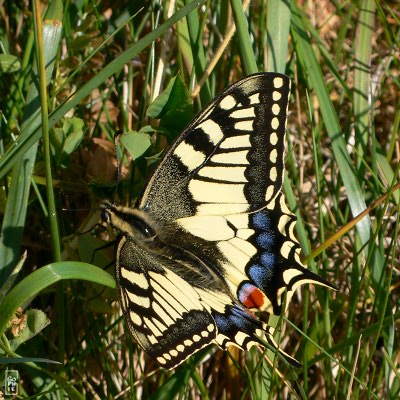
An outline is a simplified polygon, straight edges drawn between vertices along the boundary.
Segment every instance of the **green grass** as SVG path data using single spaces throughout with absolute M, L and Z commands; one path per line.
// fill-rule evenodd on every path
M 6 368 L 19 370 L 22 380 L 19 390 L 22 398 L 82 398 L 283 399 L 396 399 L 400 397 L 399 352 L 400 301 L 399 190 L 389 193 L 399 181 L 400 64 L 400 11 L 396 2 L 355 1 L 351 2 L 285 2 L 274 0 L 254 2 L 244 14 L 239 0 L 178 2 L 172 11 L 155 1 L 63 2 L 52 0 L 41 28 L 36 17 L 38 9 L 24 9 L 19 2 L 4 2 L 0 7 L 0 61 L 1 109 L 0 170 L 1 185 L 0 296 L 0 380 L 2 384 Z M 285 189 L 288 204 L 298 217 L 297 233 L 310 267 L 337 287 L 337 292 L 306 285 L 292 300 L 280 339 L 286 351 L 302 362 L 302 369 L 293 369 L 279 361 L 273 369 L 256 350 L 223 352 L 213 347 L 198 353 L 174 371 L 166 372 L 151 363 L 131 339 L 122 320 L 113 281 L 113 247 L 103 247 L 113 236 L 97 224 L 100 220 L 98 205 L 105 198 L 117 198 L 120 203 L 133 204 L 161 153 L 179 133 L 189 118 L 227 85 L 251 73 L 264 70 L 285 72 L 293 81 L 289 111 Z M 122 181 L 117 185 L 113 137 L 117 129 L 132 133 L 121 138 L 118 150 L 122 161 Z M 161 111 L 153 100 L 167 88 L 175 106 Z M 212 61 L 233 22 L 237 29 L 213 68 Z M 387 192 L 380 204 L 355 226 L 349 222 Z M 189 93 L 203 82 L 192 108 Z M 333 237 L 332 243 L 317 254 L 311 251 Z M 43 41 L 37 34 L 44 28 Z

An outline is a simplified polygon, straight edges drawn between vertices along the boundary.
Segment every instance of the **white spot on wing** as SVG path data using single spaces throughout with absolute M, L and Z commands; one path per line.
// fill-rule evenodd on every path
M 226 240 L 230 239 L 234 237 L 234 231 L 229 227 L 225 218 L 221 216 L 196 216 L 178 219 L 176 222 L 187 231 L 196 236 L 205 239 L 209 241 Z
M 236 234 L 237 237 L 242 239 L 246 240 L 255 233 L 255 231 L 251 229 L 239 229 Z
M 247 167 L 237 167 L 229 166 L 231 167 L 217 166 L 216 167 L 210 166 L 205 166 L 199 170 L 198 175 L 204 177 L 210 178 L 214 180 L 226 181 L 231 182 L 240 182 L 245 183 L 249 181 L 244 176 Z
M 272 129 L 276 130 L 279 126 L 279 121 L 277 117 L 274 117 L 271 122 L 271 125 Z
M 255 94 L 254 94 L 249 97 L 250 101 L 250 104 L 258 104 L 260 103 L 259 96 L 261 94 L 257 93 Z
M 199 202 L 218 203 L 248 203 L 244 194 L 244 184 L 230 184 L 210 182 L 206 182 L 194 179 L 190 181 L 188 186 L 191 194 L 194 200 Z
M 272 97 L 274 101 L 278 101 L 280 100 L 282 96 L 280 92 L 278 91 L 274 91 L 272 95 Z
M 180 160 L 188 169 L 190 171 L 192 171 L 199 167 L 205 160 L 206 158 L 205 154 L 201 152 L 194 149 L 193 146 L 184 141 L 178 145 L 174 151 L 174 155 L 176 155 Z
M 144 297 L 136 295 L 136 294 L 126 290 L 126 293 L 130 301 L 131 302 L 144 308 L 150 308 L 150 300 L 148 297 Z
M 202 338 L 198 335 L 197 334 L 193 335 L 193 341 L 195 342 L 199 342 L 201 339 Z
M 166 361 L 163 357 L 159 356 L 161 357 L 157 357 L 157 362 L 162 365 L 166 364 Z
M 224 136 L 220 126 L 217 123 L 210 119 L 208 119 L 197 126 L 200 128 L 206 133 L 210 140 L 214 145 L 218 144 L 218 143 L 223 137 Z
M 266 202 L 269 202 L 273 197 L 275 193 L 274 188 L 273 186 L 268 186 L 265 197 Z
M 275 79 L 274 77 L 273 83 L 275 88 L 279 88 L 283 86 L 283 79 L 280 77 L 276 77 Z
M 221 104 L 219 104 L 221 108 L 227 110 L 231 109 L 236 106 L 236 101 L 234 97 L 230 95 L 229 95 L 222 99 L 220 103 Z
M 272 163 L 276 163 L 277 159 L 277 151 L 278 150 L 274 149 L 271 151 L 269 156 Z
M 277 178 L 277 171 L 276 167 L 272 167 L 270 170 L 269 174 L 270 176 L 271 181 L 275 182 Z
M 149 283 L 144 274 L 134 272 L 122 267 L 121 270 L 121 276 L 124 278 L 137 285 L 141 288 L 145 290 L 149 288 Z
M 276 133 L 277 132 L 272 132 L 270 136 L 270 143 L 274 146 L 276 145 L 278 141 L 278 137 Z
M 234 136 L 226 138 L 220 145 L 221 150 L 222 149 L 241 148 L 251 148 L 250 137 L 249 133 L 244 135 Z
M 235 129 L 239 130 L 252 131 L 253 129 L 253 120 L 250 120 L 246 121 L 241 121 L 234 124 Z
M 272 111 L 274 115 L 278 115 L 280 111 L 280 107 L 276 102 L 274 105 L 273 103 L 272 110 Z
M 139 315 L 132 311 L 130 311 L 129 314 L 130 319 L 134 325 L 141 326 L 143 323 L 142 319 Z
M 211 157 L 211 162 L 217 163 L 239 165 L 247 165 L 250 163 L 247 159 L 248 150 L 244 150 L 242 151 L 236 151 L 232 152 L 215 154 L 215 155 Z
M 234 340 L 236 341 L 239 346 L 243 346 L 245 341 L 248 337 L 248 335 L 243 332 L 241 332 L 239 331 L 235 336 Z
M 177 349 L 179 352 L 183 352 L 185 350 L 185 346 L 181 344 L 180 343 L 177 347 Z
M 248 256 L 250 257 L 254 256 L 257 252 L 257 250 L 252 244 L 245 240 L 244 240 L 237 237 L 230 239 L 228 242 L 234 246 L 239 249 Z
M 246 108 L 237 110 L 232 112 L 230 115 L 230 117 L 237 119 L 248 118 L 246 119 L 254 118 L 255 116 L 255 112 L 254 107 L 249 107 L 251 108 Z
M 215 203 L 211 203 L 209 204 L 200 204 L 197 208 L 197 215 L 220 215 L 242 213 L 246 212 L 248 209 L 248 204 L 243 204 L 221 203 L 223 204 Z

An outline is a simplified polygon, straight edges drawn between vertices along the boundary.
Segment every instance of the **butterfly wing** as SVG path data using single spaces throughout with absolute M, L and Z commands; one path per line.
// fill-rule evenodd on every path
M 213 267 L 223 275 L 232 293 L 245 307 L 269 311 L 279 315 L 282 310 L 283 299 L 287 290 L 287 304 L 295 289 L 302 283 L 311 282 L 326 284 L 324 280 L 304 268 L 300 260 L 300 247 L 293 233 L 296 218 L 286 207 L 281 190 L 283 177 L 285 131 L 290 82 L 287 76 L 273 73 L 263 73 L 250 76 L 229 87 L 196 117 L 169 151 L 153 175 L 137 206 L 160 220 L 175 221 L 188 233 L 209 242 L 210 253 L 220 255 L 215 258 L 219 262 Z
M 147 354 L 164 368 L 169 369 L 176 367 L 194 353 L 212 343 L 216 343 L 223 349 L 232 344 L 246 351 L 253 345 L 264 345 L 264 341 L 273 347 L 278 348 L 273 338 L 273 330 L 243 308 L 233 303 L 231 298 L 224 292 L 193 286 L 173 271 L 182 260 L 177 259 L 173 260 L 160 254 L 156 258 L 153 252 L 148 252 L 125 235 L 121 235 L 117 244 L 116 275 L 122 308 L 130 332 Z M 298 366 L 297 361 L 281 350 L 278 351 L 294 366 Z
M 211 315 L 202 302 L 199 295 L 192 286 L 167 267 L 173 261 L 161 256 L 157 256 L 138 245 L 126 235 L 121 235 L 117 244 L 116 272 L 119 294 L 124 315 L 131 333 L 143 349 L 156 361 L 165 368 L 170 369 L 178 365 L 192 354 L 214 341 L 217 334 L 215 322 Z
M 250 212 L 262 208 L 278 193 L 282 185 L 284 141 L 288 98 L 290 86 L 289 79 L 284 75 L 268 73 L 263 73 L 250 76 L 230 86 L 210 103 L 189 125 L 168 152 L 152 176 L 143 194 L 138 202 L 138 207 L 151 213 L 158 219 L 173 221 L 185 217 L 207 215 L 222 215 L 241 212 Z
M 287 76 L 273 73 L 262 73 L 250 76 L 230 86 L 212 101 L 192 122 L 166 154 L 149 181 L 133 212 L 147 217 L 138 223 L 131 220 L 123 209 L 121 215 L 125 222 L 113 224 L 122 234 L 118 251 L 117 274 L 122 305 L 130 330 L 147 353 L 166 368 L 172 368 L 194 352 L 214 341 L 224 348 L 231 343 L 245 350 L 264 341 L 276 347 L 272 337 L 273 331 L 247 310 L 256 309 L 281 314 L 285 291 L 289 300 L 297 286 L 307 281 L 330 285 L 303 267 L 299 258 L 300 248 L 293 232 L 295 217 L 285 206 L 282 193 L 284 142 L 288 100 L 290 85 Z M 141 241 L 129 231 L 135 222 L 139 231 L 149 233 L 147 239 Z M 162 244 L 147 255 L 143 252 L 151 238 Z M 297 363 L 280 350 L 292 364 Z M 132 284 L 136 278 L 141 289 Z M 143 229 L 148 220 L 150 228 Z

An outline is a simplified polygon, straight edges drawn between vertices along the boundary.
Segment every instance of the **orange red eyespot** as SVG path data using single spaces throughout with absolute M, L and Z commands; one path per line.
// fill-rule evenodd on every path
M 241 287 L 238 297 L 241 303 L 245 306 L 250 309 L 255 308 L 259 309 L 263 307 L 265 298 L 265 296 L 261 290 L 255 286 L 249 283 L 247 283 Z

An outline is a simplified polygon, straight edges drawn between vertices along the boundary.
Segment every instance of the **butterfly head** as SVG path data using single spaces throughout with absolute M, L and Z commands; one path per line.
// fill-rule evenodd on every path
M 102 210 L 101 217 L 103 221 L 114 228 L 119 234 L 130 237 L 132 239 L 145 240 L 154 238 L 156 235 L 155 229 L 152 227 L 152 223 L 146 215 L 142 212 L 133 208 L 126 207 L 106 201 L 101 206 Z

